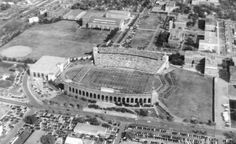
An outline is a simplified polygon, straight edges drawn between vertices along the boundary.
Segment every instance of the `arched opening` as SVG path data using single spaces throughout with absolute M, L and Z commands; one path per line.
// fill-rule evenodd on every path
M 79 90 L 79 95 L 81 95 L 81 90 Z
M 144 102 L 145 104 L 147 100 L 145 99 L 147 98 L 144 98 Z
M 78 94 L 78 89 L 76 89 L 76 94 Z
M 117 102 L 117 97 L 114 97 L 114 102 Z
M 125 98 L 123 96 L 122 101 L 122 103 L 125 103 Z
M 102 102 L 104 99 L 104 95 L 102 95 Z
M 121 102 L 121 98 L 119 96 L 118 98 L 118 102 Z
M 83 96 L 85 96 L 85 91 L 82 92 Z
M 151 103 L 151 98 L 148 98 L 148 103 Z
M 106 96 L 106 101 L 108 101 L 108 96 Z
M 134 101 L 133 97 L 132 99 L 131 97 L 131 103 L 135 102 Z
M 89 95 L 89 93 L 87 91 L 86 94 L 87 98 Z
M 97 96 L 100 101 L 100 94 L 97 95 L 99 96 Z
M 127 97 L 126 102 L 129 103 L 129 98 L 128 99 Z
M 138 98 L 135 98 L 135 103 L 138 103 Z
M 74 93 L 74 88 L 72 88 L 72 92 Z
M 96 99 L 96 94 L 94 92 L 94 99 Z
M 69 92 L 71 92 L 71 87 L 69 85 Z
M 92 98 L 93 94 L 91 92 L 90 94 L 90 98 Z
M 112 102 L 112 96 L 110 96 L 109 101 Z

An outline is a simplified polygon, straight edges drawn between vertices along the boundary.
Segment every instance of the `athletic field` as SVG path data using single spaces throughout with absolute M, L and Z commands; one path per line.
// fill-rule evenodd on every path
M 85 67 L 82 68 L 79 68 L 75 70 L 68 71 L 65 75 L 65 77 L 72 80 L 76 82 L 78 82 L 88 87 L 101 90 L 99 89 L 102 87 L 111 88 L 120 92 L 121 93 L 133 93 L 137 94 L 144 93 L 148 92 L 149 94 L 152 90 L 152 87 L 158 87 L 162 85 L 161 81 L 157 78 L 156 79 L 153 75 L 136 71 L 132 71 L 117 69 L 109 69 L 91 68 L 89 69 Z

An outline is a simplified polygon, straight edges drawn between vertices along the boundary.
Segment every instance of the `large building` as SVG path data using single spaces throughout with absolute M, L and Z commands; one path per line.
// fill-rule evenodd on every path
M 219 45 L 218 40 L 217 34 L 216 32 L 206 31 L 205 30 L 204 39 L 205 40 L 199 40 L 199 51 L 204 51 L 213 52 L 217 52 L 218 50 Z
M 131 17 L 131 13 L 128 11 L 113 10 L 109 10 L 108 12 L 107 10 L 106 17 L 109 18 L 124 19 L 129 19 Z
M 67 59 L 66 58 L 51 56 L 42 56 L 36 63 L 32 64 L 29 65 L 30 69 L 30 73 L 31 77 L 38 78 L 42 78 L 46 80 L 55 80 L 57 75 L 59 74 L 59 72 L 63 70 L 68 63 Z
M 158 96 L 158 92 L 168 87 L 168 81 L 166 82 L 165 78 L 160 78 L 160 74 L 163 70 L 167 69 L 169 65 L 168 58 L 165 54 L 156 52 L 122 48 L 123 47 L 98 47 L 100 48 L 95 47 L 93 53 L 94 65 L 77 65 L 69 68 L 63 71 L 57 81 L 68 96 L 76 98 L 83 97 L 89 99 L 107 102 L 118 103 L 126 103 L 134 105 L 139 104 L 143 105 L 150 104 L 154 104 L 157 100 Z
M 124 22 L 123 19 L 110 18 L 102 17 L 91 17 L 88 22 L 87 25 L 88 28 L 96 28 L 103 29 L 112 30 L 117 28 L 120 29 L 124 26 Z

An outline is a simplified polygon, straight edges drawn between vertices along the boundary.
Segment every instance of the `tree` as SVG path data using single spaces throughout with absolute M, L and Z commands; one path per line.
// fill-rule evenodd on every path
M 25 123 L 29 124 L 33 124 L 37 122 L 38 118 L 34 115 L 27 115 L 29 116 L 25 116 L 23 120 Z
M 184 63 L 184 56 L 179 54 L 180 53 L 175 53 L 177 54 L 173 54 L 169 56 L 169 62 L 174 65 L 178 65 L 182 66 Z
M 235 133 L 231 131 L 229 132 L 222 133 L 224 134 L 224 136 L 228 139 L 232 139 L 232 142 L 233 144 L 236 143 L 236 133 Z
M 55 143 L 55 139 L 52 135 L 48 134 L 47 135 L 43 135 L 40 139 L 40 142 L 43 144 L 54 144 Z

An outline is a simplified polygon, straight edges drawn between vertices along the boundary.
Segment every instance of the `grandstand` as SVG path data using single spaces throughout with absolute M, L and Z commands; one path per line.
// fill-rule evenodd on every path
M 95 47 L 94 50 L 94 59 L 95 65 L 106 67 L 118 67 L 132 69 L 143 71 L 149 73 L 155 74 L 157 73 L 161 73 L 161 71 L 167 68 L 168 68 L 168 58 L 165 54 L 156 52 L 139 50 L 133 49 L 128 49 L 119 47 L 98 47 L 100 48 Z

